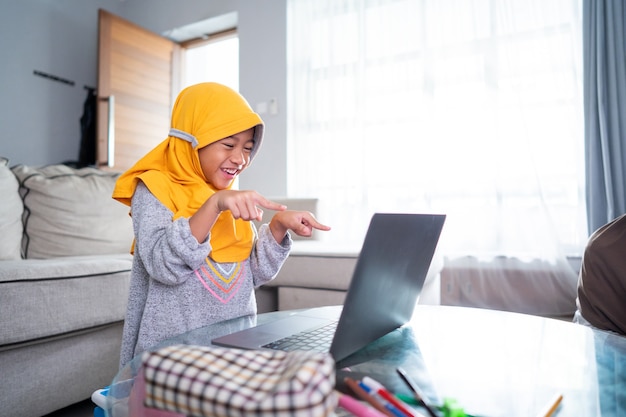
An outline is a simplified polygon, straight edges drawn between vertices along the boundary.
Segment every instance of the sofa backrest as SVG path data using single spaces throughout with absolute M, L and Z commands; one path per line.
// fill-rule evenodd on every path
M 0 256 L 0 260 L 13 260 L 21 258 L 21 243 L 23 231 L 22 220 L 23 204 L 18 192 L 18 182 L 8 166 L 8 159 L 0 157 Z
M 70 256 L 129 253 L 134 235 L 128 207 L 112 199 L 112 193 L 119 173 L 109 172 L 90 167 L 77 169 L 64 165 L 53 165 L 37 168 L 19 165 L 11 168 L 19 183 L 19 191 L 24 207 L 22 220 L 24 233 L 21 240 L 22 258 L 44 259 L 65 256 Z

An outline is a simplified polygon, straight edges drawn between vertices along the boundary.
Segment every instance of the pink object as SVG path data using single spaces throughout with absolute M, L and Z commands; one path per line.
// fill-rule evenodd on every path
M 339 394 L 339 406 L 350 412 L 358 417 L 386 417 L 386 415 L 371 407 L 347 395 Z

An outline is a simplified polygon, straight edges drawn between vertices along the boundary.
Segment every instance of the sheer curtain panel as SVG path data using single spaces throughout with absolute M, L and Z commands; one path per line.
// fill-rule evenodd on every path
M 431 212 L 448 214 L 438 252 L 450 269 L 479 275 L 481 280 L 506 279 L 504 269 L 521 273 L 534 283 L 548 280 L 571 309 L 577 272 L 567 263 L 567 256 L 581 254 L 587 236 L 584 185 L 581 3 L 577 0 L 292 0 L 288 1 L 289 146 L 289 195 L 319 198 L 319 218 L 334 229 L 320 238 L 329 242 L 359 246 L 373 212 Z M 516 293 L 511 290 L 506 297 L 515 299 Z

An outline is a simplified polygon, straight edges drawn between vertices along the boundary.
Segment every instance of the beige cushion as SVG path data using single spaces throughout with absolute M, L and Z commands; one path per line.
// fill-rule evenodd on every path
M 19 181 L 25 209 L 24 224 L 25 231 L 22 246 L 22 251 L 25 258 L 45 259 L 62 256 L 70 256 L 129 253 L 133 237 L 132 225 L 128 207 L 112 199 L 112 194 L 118 174 L 91 168 L 74 169 L 64 165 L 53 165 L 40 168 L 36 168 L 20 165 L 12 169 Z
M 0 157 L 0 194 L 2 201 L 0 205 L 0 237 L 0 260 L 9 260 L 20 259 L 21 255 L 20 252 L 23 228 L 21 219 L 23 208 L 22 201 L 18 192 L 18 182 L 8 166 L 8 159 Z

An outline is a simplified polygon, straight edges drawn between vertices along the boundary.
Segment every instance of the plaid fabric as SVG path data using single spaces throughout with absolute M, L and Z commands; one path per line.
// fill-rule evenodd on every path
M 259 416 L 292 417 L 313 417 L 333 415 L 338 399 L 334 391 L 335 379 L 335 362 L 329 354 L 305 352 L 259 351 L 183 345 L 176 345 L 143 354 L 142 359 L 146 388 L 144 406 L 196 416 L 226 417 Z

